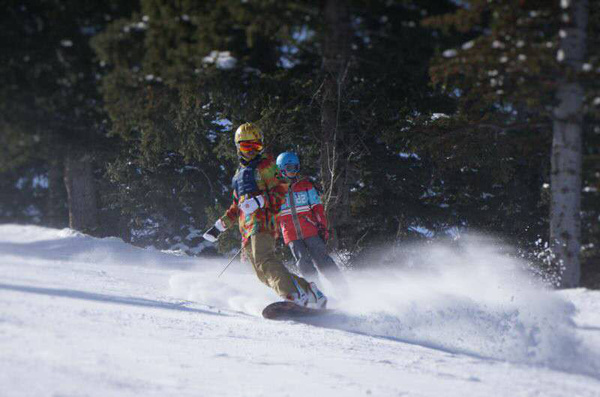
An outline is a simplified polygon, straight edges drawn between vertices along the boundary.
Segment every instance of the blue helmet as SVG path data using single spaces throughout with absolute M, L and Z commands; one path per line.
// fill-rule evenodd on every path
M 298 156 L 292 152 L 282 152 L 277 158 L 276 162 L 277 166 L 281 173 L 284 177 L 288 177 L 288 173 L 298 173 L 300 169 L 300 164 Z

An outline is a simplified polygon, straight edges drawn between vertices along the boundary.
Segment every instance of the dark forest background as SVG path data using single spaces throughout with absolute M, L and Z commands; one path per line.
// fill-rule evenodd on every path
M 133 244 L 207 255 L 216 253 L 200 235 L 230 203 L 230 181 L 237 164 L 233 133 L 241 122 L 255 121 L 264 131 L 269 152 L 297 151 L 305 173 L 321 185 L 335 236 L 331 244 L 350 263 L 380 245 L 455 237 L 471 229 L 503 238 L 544 271 L 553 271 L 548 260 L 552 123 L 559 77 L 565 73 L 558 54 L 566 10 L 561 1 L 510 0 L 498 1 L 403 0 L 305 1 L 267 0 L 3 1 L 0 30 L 0 221 L 75 228 L 95 236 L 118 236 Z M 583 134 L 581 206 L 581 240 L 582 286 L 600 287 L 600 45 L 600 2 L 590 0 L 586 63 L 571 76 L 583 85 Z M 236 244 L 233 233 L 219 248 L 224 253 Z

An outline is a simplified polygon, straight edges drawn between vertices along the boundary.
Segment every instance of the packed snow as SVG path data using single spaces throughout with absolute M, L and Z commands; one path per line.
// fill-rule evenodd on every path
M 278 297 L 260 283 L 247 264 L 235 262 L 220 279 L 216 277 L 228 260 L 195 258 L 132 247 L 115 238 L 97 239 L 67 229 L 59 230 L 32 226 L 0 225 L 0 396 L 363 396 L 600 396 L 600 292 L 579 289 L 559 292 L 547 290 L 527 274 L 522 263 L 506 255 L 507 248 L 489 239 L 467 238 L 460 248 L 431 244 L 412 251 L 412 263 L 373 264 L 368 270 L 344 272 L 350 287 L 346 295 L 323 279 L 320 285 L 330 297 L 331 313 L 302 323 L 268 321 L 259 316 L 263 307 Z

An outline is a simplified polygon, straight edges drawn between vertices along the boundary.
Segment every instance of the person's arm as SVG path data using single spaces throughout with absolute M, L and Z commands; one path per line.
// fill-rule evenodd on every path
M 277 215 L 280 212 L 281 206 L 285 203 L 288 185 L 278 177 L 278 170 L 275 162 L 271 158 L 270 161 L 265 167 L 261 169 L 261 175 L 266 187 L 268 196 L 267 205 L 270 211 Z
M 232 203 L 228 209 L 225 213 L 219 220 L 224 224 L 227 229 L 233 226 L 238 222 L 239 216 L 239 201 L 235 190 L 232 195 L 233 199 Z
M 235 191 L 233 193 L 233 201 L 229 208 L 222 217 L 218 219 L 215 223 L 209 230 L 204 233 L 203 238 L 213 243 L 217 241 L 220 234 L 230 227 L 234 225 L 238 220 L 239 209 L 238 204 L 238 200 Z
M 311 188 L 307 191 L 309 204 L 315 217 L 316 222 L 317 221 L 320 233 L 324 233 L 322 237 L 326 240 L 329 238 L 328 223 L 327 219 L 325 215 L 324 207 L 322 203 L 321 198 L 319 193 L 311 182 Z

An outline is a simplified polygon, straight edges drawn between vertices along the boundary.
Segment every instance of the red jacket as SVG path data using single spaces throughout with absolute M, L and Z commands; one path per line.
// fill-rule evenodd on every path
M 289 185 L 286 195 L 286 201 L 282 206 L 278 218 L 285 244 L 287 244 L 291 241 L 315 236 L 319 234 L 319 228 L 327 230 L 327 220 L 324 214 L 324 209 L 319 195 L 313 184 L 308 179 L 302 179 Z M 291 196 L 292 192 L 295 206 L 298 225 L 294 221 Z M 301 229 L 299 234 L 297 226 Z

